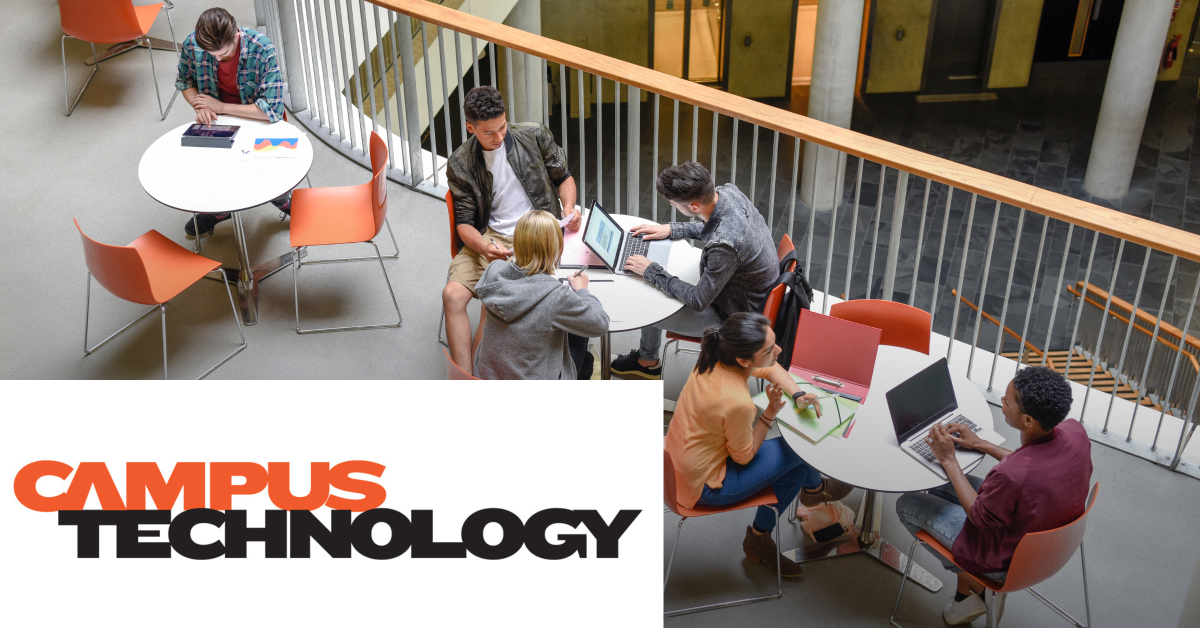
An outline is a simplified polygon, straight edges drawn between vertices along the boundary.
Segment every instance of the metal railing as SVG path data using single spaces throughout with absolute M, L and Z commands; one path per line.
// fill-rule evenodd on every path
M 1009 373 L 1020 365 L 998 357 L 1005 347 L 1004 328 L 1021 329 L 1015 346 L 1072 347 L 1093 328 L 1082 304 L 1064 295 L 1073 284 L 1107 286 L 1104 313 L 1112 309 L 1114 292 L 1188 335 L 1200 285 L 1195 279 L 1189 300 L 1175 290 L 1178 277 L 1200 277 L 1200 236 L 1074 199 L 470 15 L 423 0 L 261 0 L 271 6 L 287 64 L 290 104 L 300 122 L 362 164 L 368 129 L 381 131 L 393 149 L 389 178 L 435 195 L 443 195 L 446 158 L 466 136 L 460 96 L 470 85 L 491 84 L 505 93 L 510 121 L 538 121 L 550 127 L 577 177 L 581 201 L 590 196 L 620 212 L 639 214 L 657 221 L 676 218 L 653 190 L 659 168 L 688 158 L 708 163 L 718 183 L 736 182 L 758 207 L 777 238 L 787 233 L 796 242 L 813 287 L 827 294 L 896 300 L 933 312 L 935 331 L 950 337 L 946 356 L 996 398 L 998 372 Z M 1190 396 L 1164 392 L 1163 397 L 1191 399 L 1172 414 L 1152 418 L 1116 395 L 1094 395 L 1108 406 L 1097 416 L 1090 387 L 1084 393 L 1081 419 L 1104 434 L 1123 426 L 1133 444 L 1123 449 L 1174 469 L 1179 466 L 1195 424 L 1195 403 L 1200 381 L 1177 380 L 1186 344 L 1162 343 L 1163 325 L 1153 325 L 1149 338 L 1133 340 L 1132 325 L 1110 333 L 1107 314 L 1098 323 L 1094 354 L 1109 356 L 1119 373 L 1138 366 L 1147 371 L 1137 381 L 1163 381 L 1190 389 Z M 817 181 L 809 202 L 798 196 L 804 147 L 816 150 L 814 174 L 832 162 L 837 177 Z M 984 318 L 960 307 L 962 294 L 1000 315 L 996 326 L 981 327 Z M 1134 438 L 1157 420 L 1153 444 Z M 1175 442 L 1169 454 L 1156 453 L 1161 439 Z M 668 123 L 670 147 L 663 140 Z M 650 153 L 648 172 L 641 162 Z M 821 198 L 835 201 L 819 208 Z

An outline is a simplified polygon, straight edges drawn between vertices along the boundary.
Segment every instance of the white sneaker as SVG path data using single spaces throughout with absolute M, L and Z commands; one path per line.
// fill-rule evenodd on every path
M 954 625 L 967 624 L 986 613 L 987 611 L 986 605 L 979 595 L 975 594 L 971 594 L 961 602 L 957 602 L 952 599 L 945 607 L 943 611 L 943 616 L 947 624 Z

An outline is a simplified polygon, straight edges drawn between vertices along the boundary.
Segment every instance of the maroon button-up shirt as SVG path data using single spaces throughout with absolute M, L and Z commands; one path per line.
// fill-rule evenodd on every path
M 1058 528 L 1075 520 L 1084 513 L 1092 470 L 1089 439 L 1082 425 L 1072 418 L 1063 421 L 1050 433 L 1025 444 L 999 462 L 985 478 L 963 528 L 952 547 L 953 555 L 960 566 L 970 574 L 1007 571 L 1017 544 L 1025 534 Z

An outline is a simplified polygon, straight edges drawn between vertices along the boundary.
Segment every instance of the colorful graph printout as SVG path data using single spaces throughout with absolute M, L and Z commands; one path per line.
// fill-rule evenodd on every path
M 297 150 L 298 138 L 255 138 L 252 150 L 255 153 L 263 153 L 267 152 L 280 151 L 284 153 L 293 153 Z

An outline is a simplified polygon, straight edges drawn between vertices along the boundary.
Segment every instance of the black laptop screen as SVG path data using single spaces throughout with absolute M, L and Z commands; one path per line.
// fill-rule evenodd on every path
M 886 396 L 898 442 L 902 444 L 916 432 L 925 428 L 935 419 L 950 411 L 958 408 L 946 360 L 943 358 L 923 370 L 887 392 Z

